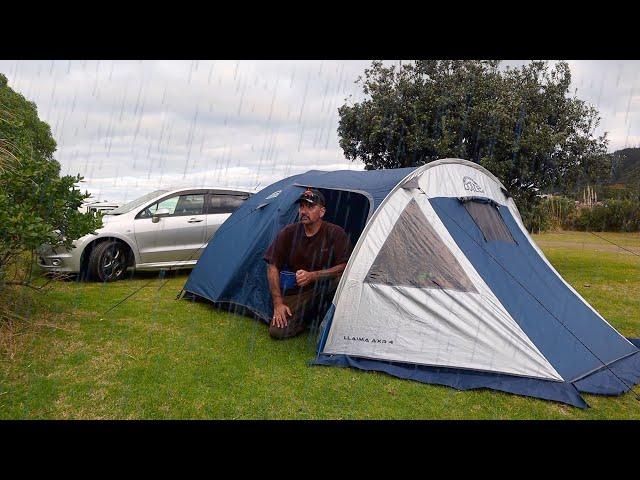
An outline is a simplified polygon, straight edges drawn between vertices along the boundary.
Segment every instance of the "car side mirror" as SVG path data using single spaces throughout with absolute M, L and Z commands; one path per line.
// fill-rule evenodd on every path
M 161 217 L 165 217 L 170 215 L 171 213 L 169 209 L 165 208 L 161 208 L 156 211 L 152 216 L 152 222 L 154 223 L 158 223 Z

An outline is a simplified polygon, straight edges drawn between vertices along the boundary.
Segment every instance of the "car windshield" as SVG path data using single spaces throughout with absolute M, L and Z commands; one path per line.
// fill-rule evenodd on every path
M 123 205 L 118 208 L 105 213 L 105 215 L 118 215 L 130 212 L 132 210 L 157 197 L 163 194 L 168 192 L 168 190 L 156 190 Z

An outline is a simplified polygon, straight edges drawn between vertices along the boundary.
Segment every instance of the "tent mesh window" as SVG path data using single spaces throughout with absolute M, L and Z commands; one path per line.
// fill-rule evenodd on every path
M 465 201 L 464 206 L 467 211 L 481 231 L 484 237 L 487 242 L 500 240 L 509 243 L 515 244 L 517 243 L 514 239 L 503 219 L 498 209 L 499 207 L 491 203 L 474 201 Z
M 456 259 L 439 237 L 422 212 L 416 201 L 412 199 L 401 214 L 373 263 L 365 279 L 365 283 L 424 288 L 447 289 L 471 292 L 477 292 L 470 280 Z

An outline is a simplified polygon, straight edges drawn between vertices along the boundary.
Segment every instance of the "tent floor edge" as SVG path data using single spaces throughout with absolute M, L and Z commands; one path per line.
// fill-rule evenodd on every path
M 633 389 L 634 386 L 640 383 L 640 351 L 631 355 L 607 365 L 607 366 L 573 383 L 576 389 L 583 393 L 608 396 L 618 396 Z
M 590 408 L 575 386 L 567 382 L 561 382 L 496 373 L 420 365 L 389 361 L 375 360 L 343 355 L 319 354 L 309 365 L 349 367 L 367 371 L 375 371 L 388 374 L 395 377 L 416 381 L 427 384 L 433 384 L 451 387 L 462 391 L 486 388 L 507 393 L 540 399 L 554 401 L 583 409 Z

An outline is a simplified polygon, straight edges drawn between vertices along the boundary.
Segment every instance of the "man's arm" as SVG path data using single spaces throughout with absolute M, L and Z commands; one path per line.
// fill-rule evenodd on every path
M 267 274 L 269 286 L 270 291 L 274 306 L 279 303 L 282 303 L 282 296 L 280 287 L 279 276 L 279 270 L 277 266 L 273 264 L 268 264 L 268 269 Z
M 304 270 L 298 270 L 296 273 L 296 279 L 299 286 L 303 287 L 310 283 L 317 281 L 324 278 L 340 277 L 346 266 L 346 262 L 334 266 L 328 269 L 321 270 L 309 272 Z
M 328 269 L 322 270 L 317 271 L 313 272 L 315 274 L 316 280 L 329 277 L 340 277 L 345 268 L 347 263 L 346 262 L 334 266 Z
M 292 313 L 288 306 L 283 303 L 282 295 L 280 287 L 279 270 L 277 266 L 273 264 L 268 265 L 267 275 L 270 291 L 273 302 L 274 312 L 273 321 L 277 327 L 281 328 L 286 327 L 288 321 L 286 315 L 292 316 Z

